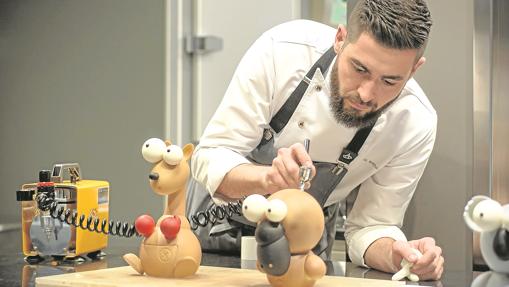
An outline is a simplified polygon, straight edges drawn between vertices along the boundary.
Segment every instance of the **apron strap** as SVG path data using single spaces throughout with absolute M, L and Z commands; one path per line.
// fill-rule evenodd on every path
M 360 149 L 369 135 L 374 125 L 374 122 L 372 125 L 358 129 L 356 133 L 346 148 L 344 148 L 338 160 L 346 164 L 350 164 L 357 156 Z
M 286 125 L 290 119 L 296 109 L 309 85 L 310 82 L 313 77 L 315 72 L 318 67 L 324 74 L 329 67 L 333 59 L 336 55 L 334 50 L 334 46 L 332 46 L 318 59 L 298 85 L 292 93 L 285 103 L 275 115 L 270 122 L 270 126 L 275 133 L 279 133 Z

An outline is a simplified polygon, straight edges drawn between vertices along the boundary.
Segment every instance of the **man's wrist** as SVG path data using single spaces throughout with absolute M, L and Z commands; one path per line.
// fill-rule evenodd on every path
M 387 237 L 383 237 L 374 241 L 366 250 L 364 257 L 364 261 L 369 267 L 386 272 L 395 273 L 400 269 L 396 265 L 395 261 L 393 257 L 393 243 L 396 241 L 392 238 Z
M 255 193 L 262 194 L 268 193 L 269 184 L 267 183 L 266 176 L 269 168 L 264 166 L 249 164 L 242 164 L 235 167 L 226 174 L 223 179 L 216 192 L 222 195 L 233 199 L 245 197 Z

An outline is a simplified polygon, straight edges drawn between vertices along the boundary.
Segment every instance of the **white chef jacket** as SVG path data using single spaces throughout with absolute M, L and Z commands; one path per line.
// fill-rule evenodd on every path
M 263 34 L 247 51 L 236 70 L 220 105 L 207 126 L 194 153 L 191 163 L 193 177 L 205 186 L 212 196 L 225 176 L 233 167 L 250 162 L 245 158 L 260 142 L 264 128 L 268 127 L 271 119 L 284 103 L 313 64 L 334 42 L 336 30 L 326 25 L 306 20 L 295 20 L 275 27 Z M 400 229 L 405 212 L 432 151 L 436 133 L 437 114 L 415 79 L 410 79 L 400 95 L 380 116 L 361 149 L 357 158 L 350 164 L 349 171 L 327 200 L 326 206 L 343 200 L 352 190 L 360 185 L 359 193 L 352 209 L 347 217 L 345 234 L 352 262 L 364 266 L 364 253 L 371 243 L 380 237 L 389 237 L 398 240 L 407 240 Z M 309 154 L 313 160 L 334 163 L 355 134 L 357 128 L 349 128 L 337 123 L 329 108 L 330 68 L 324 76 L 318 68 L 300 103 L 285 128 L 273 138 L 275 148 L 286 147 L 309 138 L 310 142 Z

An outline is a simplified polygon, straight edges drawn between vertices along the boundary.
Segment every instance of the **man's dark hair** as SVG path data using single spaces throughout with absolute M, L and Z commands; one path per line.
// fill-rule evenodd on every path
M 432 23 L 430 12 L 424 0 L 359 0 L 352 12 L 349 18 L 347 32 L 347 42 L 354 43 L 364 31 L 368 33 L 375 38 L 377 42 L 389 48 L 398 49 L 419 49 L 418 58 L 423 54 L 426 46 Z

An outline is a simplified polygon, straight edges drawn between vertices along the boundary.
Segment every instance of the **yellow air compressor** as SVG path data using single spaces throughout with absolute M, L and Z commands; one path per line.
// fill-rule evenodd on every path
M 39 182 L 24 184 L 17 193 L 17 200 L 21 201 L 22 213 L 22 247 L 26 262 L 35 263 L 43 261 L 45 256 L 68 259 L 77 259 L 84 255 L 93 258 L 102 255 L 102 249 L 107 248 L 108 232 L 112 229 L 111 222 L 108 227 L 109 207 L 109 185 L 107 181 L 81 179 L 80 165 L 76 163 L 55 164 L 52 171 L 44 170 L 39 172 Z M 70 179 L 64 180 L 64 174 L 68 174 Z

